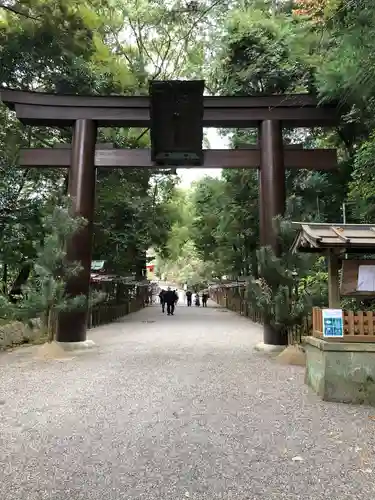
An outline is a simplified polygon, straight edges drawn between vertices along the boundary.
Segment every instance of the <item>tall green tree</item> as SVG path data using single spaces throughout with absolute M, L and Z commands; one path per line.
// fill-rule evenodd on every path
M 131 19 L 137 18 L 143 42 L 144 69 L 149 71 L 150 61 L 146 58 L 154 43 L 152 23 L 140 24 L 142 12 L 147 12 L 146 6 L 138 12 L 136 2 L 132 7 L 132 16 L 121 16 L 121 9 L 125 9 L 125 4 L 112 1 L 99 1 L 25 0 L 18 3 L 16 9 L 4 8 L 0 13 L 0 77 L 2 86 L 29 90 L 81 94 L 132 94 L 144 91 L 145 79 L 140 68 L 135 63 L 137 50 L 140 46 L 136 40 L 122 36 L 130 26 Z M 108 256 L 109 263 L 119 272 L 125 274 L 144 265 L 144 256 L 148 246 L 165 247 L 169 226 L 168 214 L 165 208 L 165 197 L 174 178 L 159 171 L 115 171 L 111 173 L 99 172 L 97 190 L 98 196 L 94 244 L 94 257 Z M 50 147 L 56 142 L 71 142 L 71 130 L 52 131 L 20 126 L 5 108 L 1 108 L 1 121 L 2 167 L 7 173 L 1 186 L 7 219 L 3 218 L 5 228 L 2 260 L 4 288 L 14 273 L 14 266 L 21 266 L 22 283 L 28 275 L 23 266 L 33 255 L 34 237 L 26 227 L 34 206 L 37 210 L 59 191 L 62 195 L 67 185 L 67 173 L 59 171 L 18 171 L 17 166 L 19 147 Z M 108 130 L 99 130 L 99 140 L 109 141 L 121 147 L 146 147 L 150 144 L 147 131 L 130 129 Z M 35 223 L 32 228 L 39 237 L 42 233 Z M 157 11 L 152 20 L 157 27 Z M 163 17 L 158 20 L 165 27 Z M 28 214 L 21 212 L 27 206 Z M 14 202 L 17 191 L 18 205 Z M 158 51 L 162 48 L 161 39 Z M 13 179 L 19 179 L 18 185 Z

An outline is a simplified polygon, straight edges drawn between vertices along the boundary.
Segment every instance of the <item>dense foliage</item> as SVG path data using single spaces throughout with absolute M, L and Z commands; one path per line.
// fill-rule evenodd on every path
M 291 92 L 311 92 L 323 100 L 338 102 L 343 114 L 342 124 L 335 130 L 284 130 L 285 142 L 303 144 L 307 147 L 336 147 L 340 160 L 339 172 L 330 174 L 300 170 L 287 173 L 287 220 L 341 221 L 344 202 L 347 221 L 372 222 L 374 213 L 375 143 L 375 62 L 374 58 L 375 4 L 370 0 L 297 0 L 293 1 L 251 0 L 206 0 L 199 2 L 180 0 L 23 0 L 16 2 L 1 0 L 0 5 L 0 86 L 44 91 L 95 94 L 145 94 L 151 78 L 205 78 L 208 91 L 219 95 L 237 95 Z M 158 272 L 171 279 L 194 284 L 227 278 L 249 277 L 256 279 L 261 270 L 259 248 L 258 180 L 256 170 L 228 170 L 218 178 L 203 178 L 187 191 L 176 189 L 177 178 L 169 172 L 129 170 L 125 171 L 98 171 L 97 208 L 95 220 L 94 258 L 105 258 L 116 273 L 138 275 L 145 263 L 146 250 L 151 246 L 158 252 Z M 37 248 L 45 239 L 43 219 L 51 208 L 51 200 L 66 195 L 67 173 L 60 170 L 21 170 L 16 166 L 20 147 L 52 146 L 55 142 L 70 142 L 71 131 L 23 127 L 6 108 L 0 107 L 0 254 L 2 290 L 7 294 L 16 293 L 31 273 L 30 263 L 37 258 Z M 124 147 L 148 147 L 148 130 L 121 129 L 117 130 L 100 129 L 100 140 Z M 309 262 L 310 275 L 304 271 L 299 277 L 303 286 L 313 284 L 321 301 L 326 279 L 324 261 Z M 226 130 L 221 133 L 229 138 L 232 146 L 256 143 L 257 130 Z
M 210 88 L 217 94 L 237 95 L 291 92 L 310 92 L 323 101 L 336 101 L 343 114 L 342 124 L 336 130 L 284 130 L 284 142 L 302 144 L 306 147 L 336 147 L 339 155 L 339 173 L 329 173 L 301 171 L 287 172 L 287 220 L 343 222 L 343 204 L 347 222 L 372 222 L 374 211 L 375 146 L 374 121 L 374 56 L 375 4 L 368 0 L 359 1 L 343 0 L 303 0 L 292 2 L 254 1 L 241 2 L 228 14 L 209 72 Z M 193 187 L 191 197 L 195 213 L 189 233 L 200 258 L 214 269 L 211 278 L 223 277 L 233 279 L 248 275 L 255 306 L 268 298 L 259 289 L 259 274 L 270 278 L 263 289 L 273 290 L 268 305 L 277 308 L 283 301 L 276 298 L 278 287 L 273 288 L 275 273 L 266 272 L 283 263 L 278 281 L 293 270 L 299 275 L 292 280 L 300 291 L 299 298 L 307 287 L 316 304 L 325 304 L 327 299 L 326 264 L 322 258 L 309 260 L 308 267 L 303 269 L 288 262 L 288 256 L 285 251 L 280 262 L 263 249 L 259 254 L 258 178 L 256 172 L 247 170 L 225 171 L 219 179 L 204 178 Z M 221 131 L 229 136 L 232 148 L 244 143 L 255 144 L 257 130 Z M 273 310 L 273 320 L 279 315 Z M 265 313 L 267 304 L 263 303 L 262 308 Z
M 19 89 L 79 94 L 141 94 L 146 92 L 150 78 L 193 76 L 199 73 L 202 59 L 202 45 L 211 21 L 209 3 L 206 8 L 206 16 L 201 12 L 153 0 L 126 2 L 115 0 L 98 1 L 56 0 L 25 0 L 16 3 L 8 1 L 0 2 L 0 86 Z M 67 194 L 67 172 L 59 170 L 20 170 L 17 166 L 19 148 L 24 147 L 49 147 L 58 142 L 70 142 L 71 130 L 50 130 L 42 128 L 22 126 L 3 105 L 0 110 L 0 173 L 0 259 L 2 274 L 2 291 L 7 294 L 16 286 L 18 292 L 30 274 L 30 261 L 36 258 L 36 244 L 43 242 L 44 234 L 42 220 L 52 199 Z M 164 254 L 172 221 L 167 205 L 167 200 L 177 179 L 168 172 L 150 171 L 138 171 L 131 169 L 126 171 L 99 171 L 98 176 L 93 259 L 107 259 L 108 267 L 119 274 L 140 276 L 145 265 L 146 251 L 151 245 Z M 124 129 L 115 130 L 99 129 L 99 141 L 112 143 L 119 147 L 146 147 L 150 144 L 148 130 Z

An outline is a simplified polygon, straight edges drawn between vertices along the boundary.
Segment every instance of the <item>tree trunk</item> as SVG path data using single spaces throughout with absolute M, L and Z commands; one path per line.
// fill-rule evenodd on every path
M 22 295 L 22 288 L 26 283 L 28 279 L 31 272 L 32 267 L 32 263 L 26 262 L 28 263 L 24 263 L 16 279 L 13 283 L 10 290 L 9 295 L 9 299 L 12 303 L 16 303 L 18 299 L 17 296 Z
M 258 267 L 258 262 L 256 252 L 255 250 L 251 252 L 251 268 L 252 276 L 255 278 L 253 279 L 257 279 L 259 278 Z
M 3 272 L 2 283 L 3 293 L 6 294 L 7 294 L 7 290 L 8 272 L 8 266 L 5 262 L 3 265 Z
M 142 281 L 140 280 L 144 280 L 147 276 L 147 265 L 146 252 L 141 252 L 141 256 L 139 258 L 139 255 L 137 260 L 136 267 L 136 279 Z
M 54 339 L 54 327 L 56 323 L 56 319 L 52 308 L 48 308 L 46 312 L 46 325 L 48 337 L 48 342 L 51 343 Z
M 67 196 L 68 194 L 69 177 L 67 173 L 64 178 L 63 187 L 62 191 L 64 196 Z

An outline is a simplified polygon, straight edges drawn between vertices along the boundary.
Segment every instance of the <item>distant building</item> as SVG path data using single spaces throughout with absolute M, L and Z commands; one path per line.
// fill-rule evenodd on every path
M 146 253 L 146 260 L 147 262 L 146 266 L 147 270 L 147 279 L 151 281 L 155 280 L 155 274 L 156 256 L 156 252 L 151 247 Z

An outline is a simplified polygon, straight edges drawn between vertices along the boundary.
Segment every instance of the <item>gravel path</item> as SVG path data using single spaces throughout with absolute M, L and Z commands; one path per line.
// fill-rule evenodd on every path
M 246 319 L 214 307 L 205 309 L 178 307 L 175 317 L 164 317 L 157 307 L 149 308 L 118 323 L 92 330 L 89 336 L 99 344 L 99 348 L 69 360 L 42 361 L 35 359 L 35 348 L 23 348 L 0 356 L 0 499 L 5 500 L 175 500 L 258 499 L 319 500 L 371 499 L 375 497 L 375 430 L 374 409 L 320 402 L 303 384 L 303 368 L 277 365 L 274 361 L 253 352 L 253 344 L 261 339 L 261 330 Z

